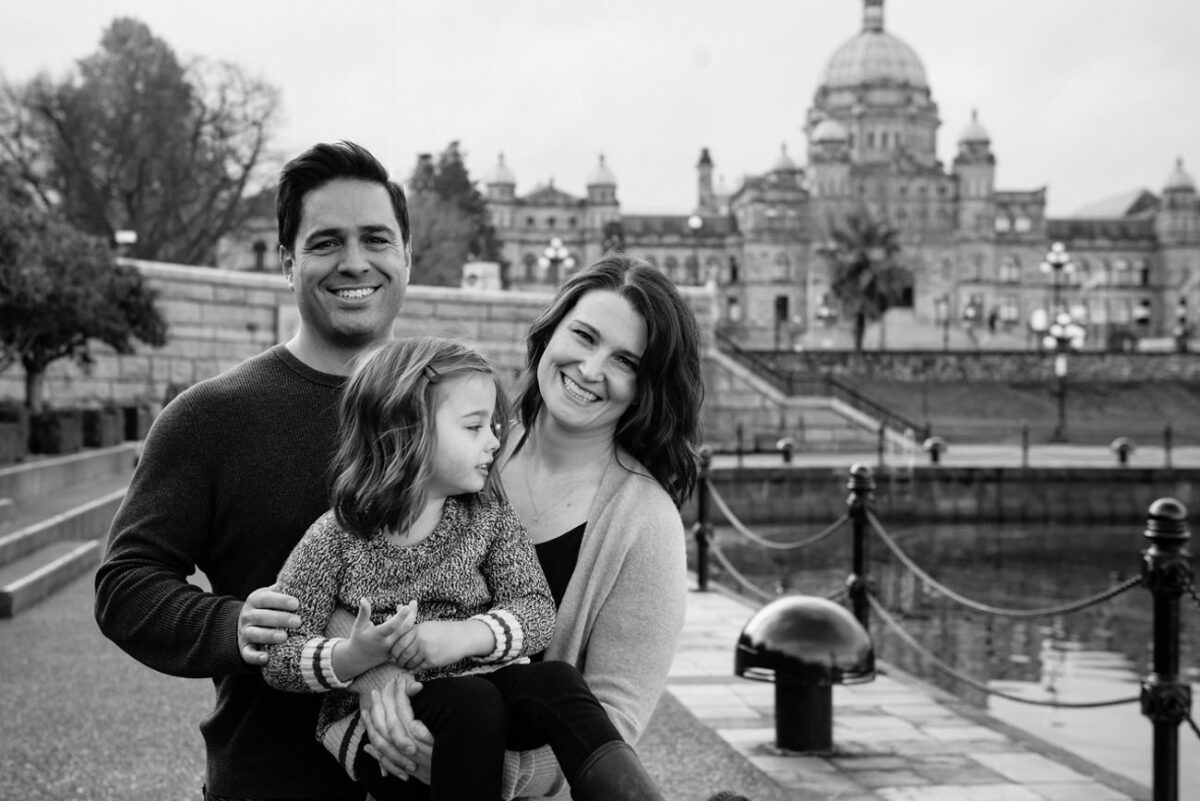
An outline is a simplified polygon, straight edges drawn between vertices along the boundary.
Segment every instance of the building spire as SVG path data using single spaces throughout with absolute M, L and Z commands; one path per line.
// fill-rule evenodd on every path
M 883 7 L 884 0 L 864 0 L 864 19 L 863 28 L 865 32 L 879 32 L 883 31 L 884 12 Z

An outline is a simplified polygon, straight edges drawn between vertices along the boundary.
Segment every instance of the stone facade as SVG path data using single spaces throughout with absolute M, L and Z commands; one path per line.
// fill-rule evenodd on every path
M 520 196 L 513 170 L 502 159 L 484 180 L 489 205 L 514 287 L 546 288 L 616 244 L 648 259 L 682 285 L 716 284 L 722 328 L 743 345 L 779 349 L 840 347 L 850 343 L 842 329 L 823 328 L 818 308 L 831 308 L 829 270 L 818 251 L 829 238 L 826 222 L 861 208 L 889 221 L 901 234 L 903 260 L 915 276 L 910 305 L 888 312 L 887 346 L 917 348 L 978 348 L 981 334 L 996 348 L 1025 347 L 1031 311 L 1060 303 L 1086 317 L 1089 347 L 1120 349 L 1138 337 L 1173 337 L 1180 322 L 1194 329 L 1200 298 L 1200 212 L 1194 182 L 1178 162 L 1159 195 L 1143 191 L 1080 211 L 1079 218 L 1046 219 L 1046 188 L 1000 189 L 995 186 L 996 157 L 989 134 L 974 114 L 960 132 L 952 165 L 937 160 L 938 109 L 922 63 L 911 47 L 884 29 L 883 0 L 864 0 L 863 30 L 835 50 L 821 77 L 803 126 L 808 145 L 808 166 L 798 165 L 784 150 L 767 173 L 747 177 L 730 193 L 713 186 L 714 160 L 706 148 L 697 162 L 697 200 L 694 209 L 669 216 L 622 213 L 616 176 L 601 156 L 580 197 L 550 184 Z M 1051 241 L 1062 241 L 1074 258 L 1072 271 L 1044 273 L 1039 269 Z M 561 246 L 548 254 L 550 240 Z

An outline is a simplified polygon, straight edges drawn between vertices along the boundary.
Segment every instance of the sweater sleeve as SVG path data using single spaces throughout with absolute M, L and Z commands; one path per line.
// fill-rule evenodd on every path
M 186 581 L 212 549 L 213 498 L 216 492 L 203 429 L 186 393 L 167 406 L 156 420 L 145 441 L 126 496 L 111 525 L 105 558 L 96 575 L 94 612 L 101 631 L 126 652 L 144 664 L 163 673 L 190 678 L 208 678 L 256 670 L 242 661 L 237 641 L 237 623 L 243 604 L 237 598 L 214 594 Z
M 346 569 L 345 542 L 349 535 L 341 530 L 332 516 L 327 514 L 313 524 L 289 556 L 280 572 L 277 584 L 281 592 L 295 596 L 300 601 L 296 614 L 301 618 L 301 626 L 289 630 L 286 641 L 268 647 L 268 663 L 263 669 L 264 680 L 277 689 L 294 692 L 321 692 L 348 687 L 350 682 L 340 680 L 333 671 L 331 659 L 333 645 L 342 638 L 326 636 L 325 631 L 337 605 L 337 594 Z
M 478 662 L 504 662 L 543 650 L 553 636 L 555 613 L 554 601 L 527 532 L 509 505 L 499 503 L 495 508 L 495 532 L 480 570 L 492 595 L 492 606 L 488 611 L 472 617 L 487 624 L 495 636 L 496 648 Z

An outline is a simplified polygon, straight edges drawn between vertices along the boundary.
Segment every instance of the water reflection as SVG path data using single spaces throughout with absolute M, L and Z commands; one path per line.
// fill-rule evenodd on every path
M 1062 692 L 1068 655 L 1112 654 L 1141 674 L 1149 670 L 1151 655 L 1151 594 L 1138 585 L 1116 597 L 1071 614 L 1027 619 L 1000 617 L 972 611 L 918 580 L 876 537 L 869 538 L 869 581 L 882 603 L 917 641 L 964 675 L 979 682 L 998 681 L 1037 682 L 1050 694 Z M 1015 525 L 922 524 L 889 531 L 903 550 L 933 578 L 965 597 L 996 607 L 1022 609 L 1053 607 L 1092 596 L 1139 573 L 1145 541 L 1138 527 L 1038 527 Z M 850 564 L 850 530 L 800 551 L 773 551 L 746 541 L 730 528 L 717 528 L 716 537 L 723 552 L 756 585 L 767 590 L 826 595 L 844 585 Z M 973 703 L 986 707 L 985 694 L 933 667 L 878 620 L 870 625 L 879 657 Z M 1184 678 L 1200 681 L 1200 604 L 1183 596 L 1181 662 Z M 778 541 L 798 541 L 810 532 L 779 526 L 756 529 L 757 533 Z M 1137 695 L 1136 685 L 1129 686 L 1115 697 Z

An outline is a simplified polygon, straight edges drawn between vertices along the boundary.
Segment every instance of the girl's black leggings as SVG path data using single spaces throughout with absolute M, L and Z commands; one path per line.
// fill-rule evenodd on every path
M 415 801 L 449 799 L 499 799 L 504 750 L 524 750 L 550 745 L 566 777 L 573 778 L 588 756 L 604 744 L 622 739 L 579 671 L 566 662 L 550 661 L 506 667 L 489 673 L 432 680 L 411 700 L 415 717 L 427 726 L 435 739 L 429 787 L 414 779 L 405 781 L 381 775 L 378 763 L 360 747 L 354 766 L 360 781 L 377 801 Z

